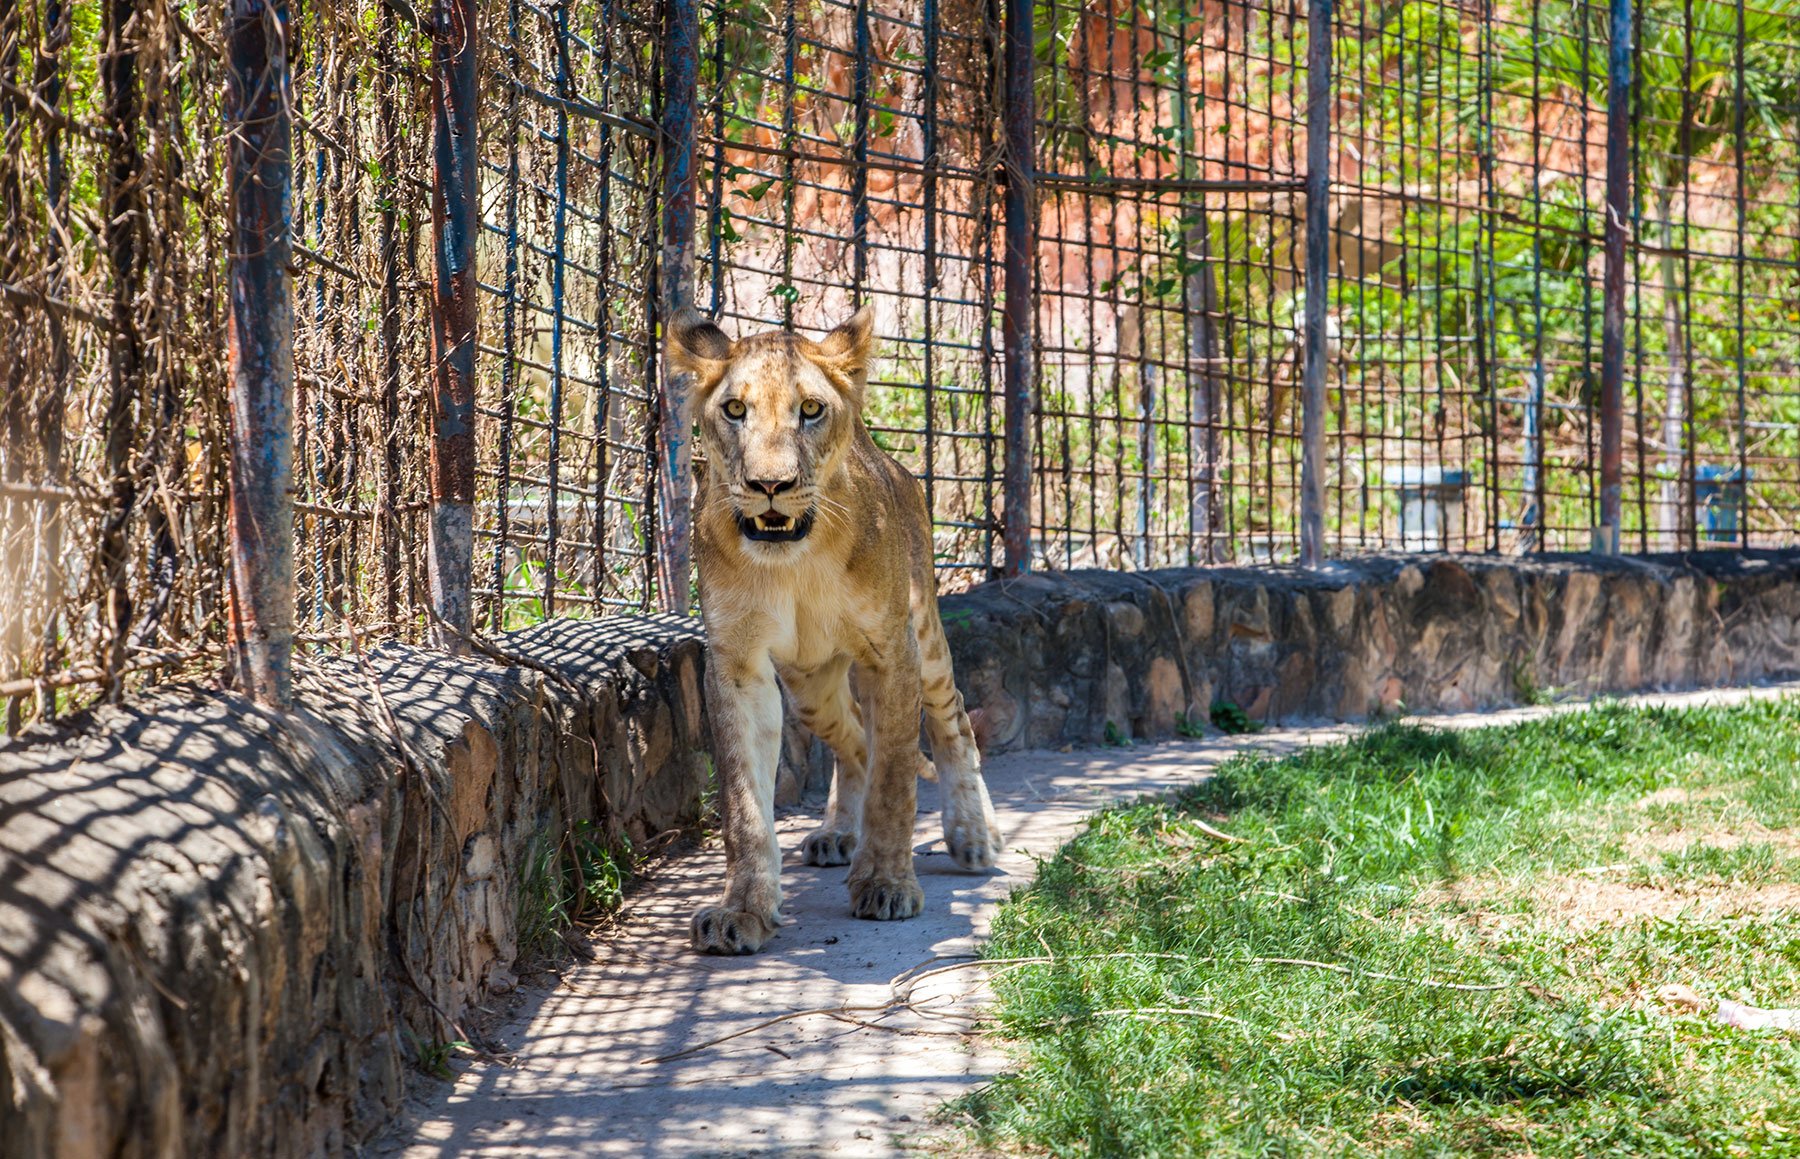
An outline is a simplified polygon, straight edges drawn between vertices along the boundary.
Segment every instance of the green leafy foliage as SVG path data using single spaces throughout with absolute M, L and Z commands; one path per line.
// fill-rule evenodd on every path
M 415 1064 L 424 1073 L 433 1077 L 446 1080 L 453 1079 L 456 1074 L 449 1064 L 457 1051 L 473 1049 L 471 1044 L 464 1040 L 430 1041 L 422 1039 L 408 1031 L 407 1036 L 413 1047 Z
M 1244 709 L 1229 699 L 1219 698 L 1214 700 L 1210 708 L 1210 720 L 1214 727 L 1227 734 L 1245 734 L 1260 731 L 1263 725 L 1250 717 Z

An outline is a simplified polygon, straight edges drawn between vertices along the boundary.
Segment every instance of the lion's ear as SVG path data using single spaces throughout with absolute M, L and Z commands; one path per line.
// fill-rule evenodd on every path
M 678 373 L 695 374 L 700 391 L 710 390 L 722 378 L 732 353 L 732 342 L 714 323 L 690 308 L 683 308 L 670 322 L 667 329 L 667 357 L 669 366 Z
M 838 370 L 852 381 L 859 390 L 866 389 L 868 372 L 874 347 L 874 319 L 872 307 L 864 304 L 855 314 L 832 330 L 817 346 L 822 354 L 833 362 Z

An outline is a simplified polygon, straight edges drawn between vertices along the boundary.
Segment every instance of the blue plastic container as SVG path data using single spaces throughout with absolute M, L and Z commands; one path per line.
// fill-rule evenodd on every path
M 1695 500 L 1702 538 L 1709 542 L 1735 543 L 1740 539 L 1747 481 L 1752 472 L 1733 466 L 1703 464 L 1696 467 L 1694 490 Z

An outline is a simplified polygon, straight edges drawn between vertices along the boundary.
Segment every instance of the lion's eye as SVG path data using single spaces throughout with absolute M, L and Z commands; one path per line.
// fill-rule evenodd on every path
M 816 420 L 821 417 L 825 409 L 822 403 L 814 399 L 807 399 L 801 404 L 800 411 L 803 418 L 808 421 Z
M 742 420 L 747 415 L 747 408 L 742 400 L 734 398 L 726 402 L 723 407 L 724 412 L 728 418 L 734 421 Z

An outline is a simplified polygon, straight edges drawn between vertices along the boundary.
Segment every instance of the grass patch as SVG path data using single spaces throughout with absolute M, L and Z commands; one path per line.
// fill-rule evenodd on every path
M 432 1077 L 447 1080 L 455 1079 L 455 1071 L 449 1064 L 458 1052 L 474 1049 L 467 1040 L 426 1041 L 408 1031 L 406 1036 L 413 1046 L 416 1066 L 424 1073 Z
M 1787 1036 L 1743 1033 L 1664 1008 L 1654 995 L 1668 983 L 1772 1006 L 1800 1006 L 1800 924 L 1793 827 L 1800 822 L 1800 703 L 1757 702 L 1731 708 L 1676 711 L 1605 706 L 1514 727 L 1447 733 L 1397 725 L 1283 759 L 1243 756 L 1182 795 L 1102 813 L 999 912 L 988 957 L 1054 959 L 995 969 L 998 1029 L 1018 1045 L 1018 1071 L 959 1103 L 984 1145 L 1071 1155 L 1340 1154 L 1800 1154 L 1800 1045 Z M 1222 843 L 1206 826 L 1243 839 Z
M 638 868 L 637 858 L 627 844 L 610 842 L 589 822 L 583 819 L 570 828 L 560 841 L 540 837 L 531 843 L 519 889 L 519 947 L 524 957 L 562 957 L 563 935 L 582 920 L 618 910 Z

